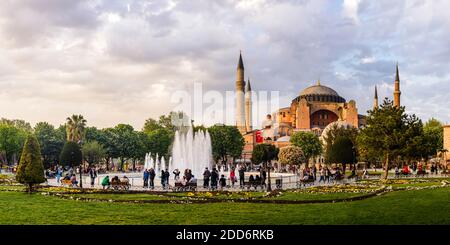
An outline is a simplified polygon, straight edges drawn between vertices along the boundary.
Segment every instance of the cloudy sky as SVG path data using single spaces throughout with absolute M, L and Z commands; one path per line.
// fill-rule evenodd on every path
M 425 121 L 432 116 L 450 124 L 450 0 L 395 0 L 328 0 L 251 0 L 247 1 L 217 0 L 174 1 L 110 0 L 76 1 L 70 0 L 1 0 L 0 9 L 0 117 L 25 119 L 33 124 L 43 120 L 59 126 L 71 114 L 83 114 L 91 126 L 108 127 L 120 123 L 128 123 L 140 129 L 146 118 L 157 117 L 174 108 L 169 99 L 175 90 L 192 88 L 194 82 L 203 82 L 204 90 L 233 91 L 239 49 L 243 52 L 246 74 L 251 80 L 253 90 L 280 90 L 281 106 L 286 106 L 304 88 L 313 84 L 320 77 L 322 84 L 332 87 L 347 100 L 356 99 L 360 115 L 365 113 L 372 105 L 373 89 L 377 84 L 380 98 L 392 97 L 395 63 L 399 61 L 402 97 L 402 103 L 410 113 L 415 113 Z

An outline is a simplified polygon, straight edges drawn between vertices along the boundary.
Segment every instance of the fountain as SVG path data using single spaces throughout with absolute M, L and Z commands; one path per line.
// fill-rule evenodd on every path
M 172 159 L 169 160 L 170 168 L 171 171 L 178 169 L 182 176 L 185 169 L 191 169 L 194 176 L 198 179 L 202 179 L 205 167 L 211 169 L 212 165 L 212 148 L 210 134 L 206 131 L 199 131 L 195 132 L 191 126 L 185 134 L 179 131 L 176 131 L 172 151 Z

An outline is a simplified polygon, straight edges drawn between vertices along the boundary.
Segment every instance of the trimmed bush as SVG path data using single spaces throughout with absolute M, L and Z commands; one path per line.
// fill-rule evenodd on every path
M 33 185 L 42 183 L 46 181 L 44 174 L 44 168 L 40 148 L 38 141 L 35 136 L 30 134 L 28 135 L 23 148 L 20 160 L 18 167 L 16 176 L 16 180 L 20 183 L 27 185 L 27 189 L 30 194 L 33 189 Z

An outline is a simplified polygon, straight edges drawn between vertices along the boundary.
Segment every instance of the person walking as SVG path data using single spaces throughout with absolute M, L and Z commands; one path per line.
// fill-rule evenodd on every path
M 211 188 L 212 190 L 216 190 L 217 188 L 219 176 L 218 172 L 216 168 L 213 168 L 213 170 L 211 174 Z
M 143 173 L 143 186 L 144 188 L 148 187 L 149 173 L 149 172 L 146 168 Z
M 152 167 L 149 171 L 149 187 L 152 189 L 154 189 L 154 180 L 156 176 L 156 173 L 154 169 Z
M 235 182 L 237 182 L 235 173 L 235 169 L 233 166 L 230 172 L 230 176 L 231 186 L 234 187 Z
M 57 166 L 56 171 L 56 178 L 57 184 L 60 184 L 60 180 L 62 176 L 62 171 L 61 167 Z
M 238 172 L 239 172 L 239 178 L 240 184 L 240 188 L 244 188 L 245 182 L 245 170 L 243 166 L 241 166 Z
M 207 167 L 206 167 L 204 172 L 203 175 L 203 183 L 204 181 L 203 186 L 205 188 L 209 188 L 209 183 L 211 175 L 211 173 Z
M 266 180 L 267 176 L 266 173 L 266 169 L 264 168 L 262 168 L 261 175 L 261 185 L 262 187 L 266 187 Z
M 312 172 L 314 180 L 315 182 L 317 178 L 316 179 L 317 173 L 317 169 L 315 165 L 315 163 L 312 168 Z
M 89 169 L 89 173 L 91 182 L 91 187 L 94 187 L 95 183 L 95 179 L 97 178 L 97 172 L 95 168 L 96 167 L 92 167 Z
M 326 166 L 325 175 L 325 179 L 328 184 L 330 181 L 331 172 L 329 168 L 327 167 Z
M 160 179 L 162 188 L 165 189 L 165 182 L 166 184 L 165 179 L 165 172 L 166 171 L 162 170 L 161 171 Z
M 165 185 L 168 189 L 169 187 L 169 182 L 170 174 L 168 169 L 166 169 L 164 173 L 165 183 Z
M 322 168 L 318 171 L 320 172 L 320 176 L 319 183 L 323 181 L 325 184 L 325 178 L 326 172 L 325 168 Z
M 175 181 L 179 180 L 180 176 L 179 178 L 180 174 L 180 170 L 179 169 L 175 169 L 173 172 L 174 176 L 174 181 L 177 182 Z

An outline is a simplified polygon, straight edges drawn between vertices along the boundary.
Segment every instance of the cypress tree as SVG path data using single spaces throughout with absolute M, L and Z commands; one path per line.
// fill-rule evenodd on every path
M 33 185 L 42 183 L 46 181 L 44 174 L 44 168 L 39 144 L 37 139 L 34 135 L 30 134 L 25 141 L 18 167 L 16 176 L 16 180 L 20 183 L 27 185 L 27 190 L 30 194 L 33 189 Z
M 67 141 L 64 146 L 60 156 L 60 163 L 63 165 L 73 167 L 80 165 L 82 162 L 82 156 L 81 147 L 76 143 L 72 141 Z

